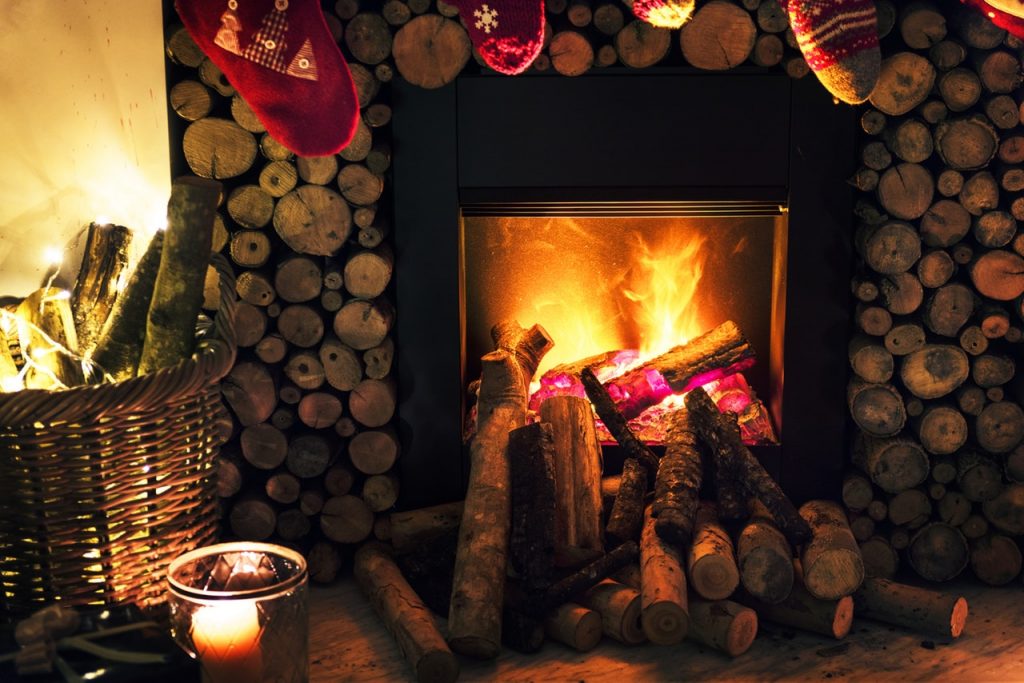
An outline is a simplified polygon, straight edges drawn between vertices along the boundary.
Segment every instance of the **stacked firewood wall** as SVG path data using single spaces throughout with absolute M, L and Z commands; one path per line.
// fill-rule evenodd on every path
M 1017 226 L 1024 218 L 1024 113 L 1020 100 L 1022 44 L 975 12 L 915 2 L 900 15 L 892 34 L 884 42 L 882 78 L 862 114 L 861 167 L 850 181 L 863 193 L 857 204 L 859 271 L 852 284 L 857 332 L 848 349 L 853 373 L 848 392 L 849 409 L 859 429 L 852 468 L 841 493 L 870 575 L 892 577 L 901 558 L 924 578 L 941 581 L 959 575 L 969 564 L 977 578 L 997 586 L 1020 575 L 1019 537 L 1024 533 L 1024 414 L 1013 381 L 1019 360 L 1024 319 L 1024 238 Z

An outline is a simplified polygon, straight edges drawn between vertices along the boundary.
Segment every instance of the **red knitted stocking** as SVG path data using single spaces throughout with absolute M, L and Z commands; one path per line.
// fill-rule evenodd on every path
M 1009 32 L 1018 38 L 1024 39 L 1024 0 L 965 0 L 961 1 L 981 11 L 997 26 Z
M 790 22 L 803 56 L 822 84 L 838 99 L 853 104 L 862 102 L 869 97 L 878 80 L 881 60 L 877 31 L 877 16 L 873 0 L 789 0 L 788 11 Z
M 450 0 L 450 4 L 457 7 L 473 44 L 488 66 L 501 73 L 513 75 L 523 72 L 532 64 L 542 49 L 545 21 L 543 0 Z
M 633 13 L 638 18 L 656 27 L 669 28 L 679 28 L 689 20 L 695 8 L 695 0 L 634 0 L 632 4 Z
M 334 154 L 348 144 L 355 131 L 359 111 L 356 93 L 348 67 L 329 31 L 318 2 L 302 0 L 175 0 L 176 9 L 189 33 L 201 49 L 221 70 L 274 138 L 300 156 L 320 156 Z

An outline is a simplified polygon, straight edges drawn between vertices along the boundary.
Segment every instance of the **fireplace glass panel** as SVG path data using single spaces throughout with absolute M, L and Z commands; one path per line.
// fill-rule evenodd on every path
M 777 408 L 781 399 L 781 360 L 787 215 L 779 206 L 764 205 L 756 209 L 706 206 L 671 212 L 584 209 L 575 214 L 548 209 L 543 212 L 463 208 L 461 225 L 465 356 L 464 385 L 480 375 L 479 357 L 494 348 L 488 331 L 498 320 L 513 319 L 525 327 L 539 322 L 556 342 L 537 372 L 538 378 L 551 368 L 614 350 L 637 349 L 643 357 L 653 357 L 728 320 L 736 322 L 756 350 L 757 362 L 743 374 L 770 411 L 777 431 L 781 427 Z

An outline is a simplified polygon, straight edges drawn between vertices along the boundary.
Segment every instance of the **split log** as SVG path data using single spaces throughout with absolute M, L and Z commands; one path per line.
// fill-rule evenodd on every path
M 1024 411 L 1017 402 L 1001 400 L 986 405 L 976 419 L 974 434 L 979 446 L 991 453 L 1006 453 L 1011 451 L 1024 440 Z
M 361 496 L 371 511 L 378 513 L 392 508 L 397 501 L 400 489 L 400 482 L 396 475 L 389 473 L 369 476 L 362 485 Z M 374 533 L 377 534 L 379 525 L 381 519 L 387 520 L 387 517 L 376 517 L 374 524 Z
M 337 154 L 340 158 L 349 162 L 365 162 L 373 145 L 373 133 L 360 116 L 357 120 L 357 126 L 350 143 Z M 328 165 L 317 179 L 323 179 L 325 184 L 334 179 L 336 175 L 329 173 L 332 166 Z
M 763 2 L 759 1 L 752 7 L 746 7 L 749 9 L 756 9 L 756 16 L 757 24 L 760 30 L 770 34 L 781 33 L 785 32 L 789 25 L 789 18 L 784 5 L 782 5 L 776 0 L 764 0 Z
M 618 3 L 604 3 L 594 9 L 592 22 L 595 28 L 601 33 L 607 36 L 615 36 L 621 31 L 624 25 L 624 17 L 622 9 Z
M 938 288 L 930 295 L 925 303 L 921 318 L 925 324 L 933 333 L 944 336 L 955 337 L 974 313 L 975 303 L 975 295 L 967 286 L 957 283 L 951 283 Z
M 390 374 L 391 369 L 394 358 L 394 344 L 389 336 L 379 345 L 364 352 L 362 357 L 365 368 L 366 375 L 373 379 L 383 379 Z
M 995 498 L 1003 489 L 1002 471 L 998 464 L 992 459 L 974 450 L 964 450 L 957 455 L 957 484 L 964 496 L 969 500 L 975 502 L 981 502 Z
M 236 232 L 230 237 L 229 254 L 234 263 L 244 268 L 258 268 L 267 263 L 271 254 L 271 246 L 270 241 L 266 234 L 260 231 L 252 230 L 241 230 Z
M 109 224 L 99 224 L 94 222 L 89 225 L 84 251 L 71 298 L 71 305 L 79 352 L 83 355 L 88 354 L 96 344 L 103 326 L 113 307 L 118 294 L 118 286 L 128 264 L 128 249 L 133 235 L 126 227 Z
M 587 652 L 596 647 L 602 637 L 602 623 L 601 616 L 596 612 L 573 602 L 568 602 L 556 608 L 544 618 L 545 635 L 580 652 Z
M 759 601 L 769 604 L 778 604 L 791 594 L 794 584 L 792 549 L 782 534 L 766 516 L 756 516 L 742 529 L 737 542 L 737 558 L 741 582 L 745 591 Z
M 306 554 L 307 563 L 311 581 L 322 584 L 328 584 L 333 582 L 341 568 L 342 562 L 340 553 L 336 544 L 329 541 L 317 541 Z
M 998 129 L 1005 130 L 1015 128 L 1020 121 L 1018 105 L 1012 97 L 1006 94 L 1000 94 L 990 98 L 985 102 L 984 109 L 985 114 L 988 118 Z
M 890 579 L 895 576 L 899 565 L 899 556 L 888 540 L 876 535 L 859 544 L 861 554 L 865 569 L 865 579 L 874 578 Z
M 756 637 L 758 626 L 758 620 L 756 612 L 735 602 L 723 600 L 716 602 L 693 601 L 690 606 L 690 624 L 689 637 L 693 640 L 722 651 L 732 657 L 739 656 L 748 650 Z
M 1011 214 L 1005 211 L 994 210 L 996 211 L 987 211 L 975 219 L 973 224 L 972 233 L 980 245 L 989 248 L 997 248 L 1009 245 L 1017 233 L 1017 221 Z M 1005 186 L 1005 175 L 1000 184 Z M 1021 188 L 1016 189 L 1024 189 L 1024 182 Z
M 364 351 L 379 346 L 387 336 L 394 322 L 394 310 L 388 301 L 382 297 L 369 301 L 354 299 L 346 302 L 335 315 L 333 322 L 333 329 L 339 340 L 355 350 Z
M 603 634 L 628 645 L 633 645 L 645 642 L 646 636 L 641 626 L 642 606 L 641 594 L 637 590 L 607 579 L 605 579 L 586 592 L 581 602 L 584 606 L 597 612 L 601 616 Z
M 541 421 L 551 423 L 555 449 L 555 551 L 557 557 L 567 550 L 577 548 L 601 551 L 603 547 L 601 524 L 600 482 L 602 467 L 602 455 L 589 402 L 575 396 L 556 396 L 545 400 L 540 409 Z
M 343 275 L 344 285 L 347 291 L 355 297 L 371 299 L 381 295 L 391 280 L 394 265 L 392 252 L 389 246 L 382 245 L 374 249 L 355 252 L 345 263 Z
M 999 534 L 991 534 L 980 538 L 971 543 L 970 560 L 971 566 L 975 576 L 988 585 L 999 586 L 1007 584 L 1021 574 L 1022 560 L 1021 550 L 1012 538 Z
M 932 507 L 929 497 L 922 491 L 915 488 L 900 492 L 888 500 L 888 513 L 889 519 L 893 524 L 911 529 L 918 528 L 927 522 L 932 512 Z
M 357 353 L 332 335 L 328 335 L 321 343 L 318 352 L 318 357 L 323 367 L 326 380 L 331 387 L 340 391 L 350 391 L 356 388 L 363 379 L 363 365 Z
M 668 54 L 671 43 L 672 32 L 667 29 L 654 27 L 646 22 L 637 19 L 632 21 L 614 35 L 614 46 L 619 58 L 624 65 L 634 68 L 644 68 L 652 66 L 659 62 Z
M 969 365 L 966 353 L 958 347 L 950 345 L 929 344 L 905 357 L 900 367 L 900 375 L 905 387 L 914 395 L 923 399 L 934 399 L 950 394 L 967 379 L 969 372 Z
M 396 432 L 390 428 L 364 430 L 353 436 L 348 445 L 348 453 L 353 466 L 362 473 L 371 475 L 384 473 L 392 468 L 399 455 L 399 442 Z
M 986 535 L 989 530 L 989 522 L 980 514 L 973 513 L 969 516 L 959 528 L 966 538 L 970 541 L 978 539 Z
M 280 198 L 295 188 L 298 178 L 297 170 L 293 164 L 285 160 L 278 160 L 267 163 L 259 174 L 259 186 L 274 198 Z
M 863 585 L 854 595 L 854 608 L 858 616 L 904 627 L 920 632 L 947 638 L 956 638 L 960 636 L 966 624 L 968 613 L 968 602 L 957 593 L 950 591 L 939 591 L 907 585 L 884 579 L 871 578 L 865 581 Z
M 258 469 L 265 470 L 273 470 L 282 465 L 287 455 L 288 447 L 287 436 L 279 429 L 265 422 L 244 427 L 239 435 L 239 442 L 242 454 L 247 462 Z
M 669 417 L 669 426 L 665 453 L 658 468 L 651 514 L 655 519 L 655 530 L 659 537 L 668 543 L 681 548 L 691 541 L 694 518 L 698 506 L 700 489 L 703 475 L 701 457 L 696 436 L 691 427 L 685 411 L 676 410 Z
M 425 547 L 429 547 L 433 541 L 455 531 L 458 527 L 463 513 L 463 501 L 456 501 L 408 511 L 390 513 L 391 529 L 391 543 L 397 552 L 402 553 Z
M 252 270 L 245 270 L 236 277 L 236 292 L 241 300 L 256 306 L 267 306 L 275 300 L 277 294 L 270 278 L 258 271 Z
M 232 534 L 243 540 L 261 541 L 270 538 L 276 528 L 276 514 L 271 504 L 263 498 L 248 496 L 234 502 L 228 515 L 228 524 L 231 530 Z
M 172 110 L 180 117 L 187 121 L 196 121 L 205 117 L 209 114 L 213 106 L 213 97 L 209 89 L 203 84 L 194 80 L 182 80 L 172 86 L 168 94 L 168 101 Z
M 555 71 L 564 76 L 572 77 L 581 75 L 587 72 L 594 64 L 594 51 L 589 40 L 578 31 L 558 31 L 552 38 L 548 47 L 548 53 Z
M 849 528 L 845 515 L 836 503 L 818 500 L 805 503 L 800 509 L 800 514 L 812 530 L 811 540 L 802 548 L 801 557 L 804 584 L 812 595 L 821 599 L 836 599 L 852 593 L 863 581 L 864 569 L 858 545 Z
M 997 529 L 1005 533 L 1015 536 L 1024 535 L 1024 484 L 1016 483 L 1009 483 L 997 497 L 982 504 L 982 511 L 986 519 Z
M 920 231 L 922 240 L 925 245 L 933 247 L 949 247 L 956 244 L 967 235 L 971 227 L 971 216 L 963 206 L 957 202 L 949 199 L 944 199 L 938 201 L 929 208 L 920 221 Z M 961 185 L 963 179 L 960 175 Z M 960 191 L 959 187 L 956 192 Z
M 750 58 L 753 63 L 762 67 L 773 67 L 781 63 L 785 53 L 785 47 L 781 39 L 776 35 L 768 33 L 758 35 Z
M 184 177 L 174 181 L 168 207 L 167 218 L 168 222 L 158 270 L 147 317 L 145 339 L 139 361 L 139 374 L 145 374 L 174 364 L 190 356 L 195 345 L 195 327 L 201 304 L 204 281 L 211 248 L 214 216 L 221 196 L 222 186 L 217 182 L 195 177 Z
M 759 619 L 772 622 L 837 639 L 844 639 L 851 629 L 854 615 L 853 597 L 845 596 L 835 600 L 820 599 L 810 594 L 798 581 L 792 587 L 791 592 L 780 601 L 773 604 L 764 602 L 750 595 L 740 594 L 739 601 L 755 611 Z
M 137 368 L 145 333 L 145 322 L 159 266 L 165 231 L 158 231 L 151 240 L 144 254 L 132 273 L 124 290 L 117 298 L 112 309 L 105 322 L 90 359 L 116 382 L 134 376 Z
M 885 349 L 893 356 L 905 356 L 922 348 L 926 343 L 926 334 L 922 325 L 917 323 L 901 323 L 893 326 L 885 335 L 883 340 Z
M 626 419 L 616 406 L 611 396 L 589 367 L 584 367 L 578 374 L 587 395 L 605 426 L 623 449 L 627 458 L 635 459 L 645 469 L 649 482 L 653 480 L 659 469 L 659 460 L 652 450 L 637 438 L 628 424 Z
M 867 382 L 876 384 L 888 382 L 893 374 L 895 365 L 893 355 L 885 346 L 879 344 L 868 336 L 862 334 L 854 337 L 851 341 L 848 348 L 848 355 L 851 367 L 857 376 Z
M 757 29 L 749 13 L 734 3 L 721 0 L 713 0 L 698 9 L 690 20 L 679 30 L 679 39 L 683 56 L 690 65 L 704 70 L 727 70 L 742 64 L 751 54 L 757 34 Z
M 266 421 L 272 414 L 277 402 L 277 393 L 274 380 L 266 366 L 261 363 L 244 361 L 236 364 L 222 382 L 221 389 L 223 396 L 235 414 L 242 426 L 254 425 Z
M 927 288 L 937 288 L 946 284 L 956 271 L 956 265 L 948 252 L 938 249 L 933 249 L 924 253 L 917 264 L 916 273 L 923 286 Z
M 881 112 L 875 109 L 867 108 L 861 116 L 860 123 L 862 130 L 869 135 L 880 135 L 885 130 L 887 122 L 887 117 Z
M 873 488 L 869 480 L 859 474 L 849 473 L 844 478 L 842 489 L 841 498 L 845 506 L 850 510 L 858 512 L 866 509 L 872 500 L 874 493 Z
M 980 216 L 984 213 L 998 207 L 999 203 L 999 185 L 992 173 L 985 171 L 978 171 L 965 180 L 964 186 L 958 196 L 958 200 L 971 215 Z
M 854 538 L 859 542 L 863 542 L 872 536 L 875 532 L 875 521 L 866 515 L 861 515 L 851 514 L 848 519 L 849 525 Z
M 1024 258 L 1015 253 L 999 249 L 995 249 L 983 253 L 970 264 L 969 272 L 972 282 L 979 293 L 992 299 L 1004 301 L 1012 300 L 1024 293 Z
M 942 522 L 932 522 L 921 529 L 912 537 L 907 554 L 908 563 L 921 577 L 931 581 L 947 581 L 959 575 L 969 562 L 969 551 L 967 542 L 962 533 L 955 527 Z
M 640 544 L 641 598 L 641 623 L 644 633 L 651 642 L 661 645 L 669 645 L 681 642 L 686 636 L 689 622 L 686 578 L 679 547 L 663 540 L 656 532 L 652 512 L 649 507 L 645 512 Z
M 944 455 L 956 452 L 966 442 L 968 434 L 967 422 L 962 412 L 949 405 L 941 404 L 933 404 L 925 408 L 920 416 L 912 421 L 915 432 L 925 450 L 932 454 Z
M 555 452 L 551 424 L 540 422 L 513 429 L 509 434 L 508 447 L 511 477 L 511 526 L 509 548 L 509 558 L 527 593 L 534 593 L 546 588 L 552 581 L 554 565 L 556 500 L 555 473 Z
M 354 58 L 363 64 L 374 65 L 380 63 L 391 54 L 391 31 L 387 23 L 381 14 L 369 12 L 360 12 L 348 22 L 345 31 L 345 43 Z
M 433 616 L 405 579 L 393 560 L 379 544 L 372 543 L 363 546 L 355 554 L 353 573 L 358 583 L 397 642 L 404 655 L 414 670 L 418 681 L 440 682 L 457 680 L 460 666 L 435 625 Z
M 995 93 L 1013 93 L 1020 87 L 1024 78 L 1021 72 L 1021 61 L 1016 55 L 1004 50 L 997 50 L 982 55 L 978 55 L 976 61 L 976 68 L 981 81 L 987 91 Z
M 912 49 L 927 49 L 945 38 L 947 32 L 945 15 L 930 2 L 912 2 L 901 10 L 899 21 L 900 33 L 905 44 Z
M 263 309 L 243 301 L 236 304 L 235 311 L 235 323 L 236 343 L 239 348 L 247 348 L 255 346 L 264 336 L 268 323 L 266 314 Z M 204 302 L 204 308 L 211 308 Z
M 1024 483 L 1024 446 L 1019 445 L 1006 455 L 1004 466 L 1004 473 L 1008 482 L 1019 483 Z
M 395 34 L 392 49 L 395 65 L 402 77 L 411 84 L 430 89 L 441 87 L 453 81 L 471 57 L 472 47 L 467 34 L 457 23 L 438 15 L 423 14 L 403 25 Z
M 333 541 L 340 543 L 357 543 L 364 540 L 370 536 L 373 530 L 374 514 L 362 499 L 353 495 L 346 495 L 330 497 L 324 504 L 320 516 L 320 528 L 324 536 Z
M 393 381 L 387 380 L 363 379 L 350 393 L 348 399 L 349 412 L 354 419 L 362 425 L 371 428 L 380 427 L 388 423 L 394 415 L 397 402 L 397 390 Z
M 449 613 L 448 642 L 457 652 L 477 658 L 492 659 L 499 654 L 501 639 L 501 623 L 510 519 L 508 441 L 510 431 L 523 425 L 526 417 L 526 399 L 519 368 L 512 354 L 499 349 L 482 357 L 482 378 L 479 402 L 477 433 L 470 446 L 470 478 L 459 537 Z M 404 31 L 428 14 L 405 25 Z
M 951 197 L 958 194 L 962 188 L 964 180 L 963 175 L 961 172 L 947 168 L 940 173 L 936 181 L 936 189 L 943 197 Z
M 961 492 L 953 490 L 948 490 L 938 502 L 937 506 L 938 518 L 951 526 L 960 526 L 969 516 L 972 509 L 971 503 Z
M 917 486 L 924 482 L 929 472 L 929 463 L 927 455 L 917 442 L 902 438 L 879 439 L 864 436 L 859 441 L 854 453 L 854 463 L 864 471 L 875 484 L 888 493 L 897 493 L 903 490 Z
M 859 303 L 855 312 L 855 318 L 858 326 L 864 333 L 874 336 L 880 336 L 884 335 L 892 328 L 893 322 L 891 314 L 884 308 L 880 306 L 865 306 Z
M 351 212 L 347 203 L 342 196 L 330 189 L 317 185 L 303 185 L 279 198 L 275 208 L 273 223 L 276 232 L 290 249 L 301 254 L 328 256 L 337 252 L 343 245 L 351 232 L 352 222 Z
M 182 143 L 183 152 L 189 167 L 196 175 L 207 178 L 225 179 L 239 176 L 251 167 L 256 157 L 257 145 L 252 133 L 247 131 L 233 121 L 215 117 L 206 117 L 193 122 L 186 128 Z
M 978 102 L 982 93 L 982 83 L 976 72 L 972 69 L 957 67 L 946 72 L 938 78 L 937 87 L 940 95 L 950 111 L 961 112 L 968 110 Z
M 886 275 L 905 272 L 917 261 L 921 254 L 921 238 L 915 228 L 909 224 L 901 221 L 889 221 L 877 226 L 864 225 L 858 229 L 856 237 L 858 251 L 867 265 L 875 272 Z
M 984 116 L 976 115 L 970 117 L 947 120 L 937 123 L 934 132 L 935 148 L 944 163 L 950 168 L 957 171 L 976 170 L 985 167 L 996 155 L 999 145 L 999 135 L 992 125 Z
M 988 348 L 989 340 L 982 332 L 979 326 L 967 326 L 960 334 L 959 341 L 962 348 L 968 353 L 973 356 L 979 356 L 984 353 Z
M 244 228 L 255 229 L 262 228 L 268 224 L 272 218 L 274 207 L 274 198 L 258 185 L 249 184 L 236 187 L 229 193 L 226 203 L 226 207 L 228 214 L 236 224 Z
M 878 83 L 872 92 L 869 100 L 874 107 L 886 114 L 896 116 L 908 113 L 925 100 L 932 89 L 936 74 L 935 67 L 925 58 L 912 52 L 899 52 L 888 57 L 882 61 Z
M 308 517 L 297 508 L 290 508 L 280 512 L 277 516 L 277 521 L 275 529 L 277 536 L 282 540 L 290 542 L 299 540 L 307 536 L 312 529 L 312 525 Z
M 314 259 L 304 256 L 292 256 L 282 261 L 277 264 L 274 279 L 274 289 L 281 300 L 290 303 L 299 303 L 311 301 L 319 296 L 322 288 L 323 273 L 321 267 Z
M 725 427 L 721 414 L 703 389 L 698 388 L 687 394 L 686 405 L 697 429 L 705 443 L 717 441 L 737 452 L 742 478 L 751 493 L 761 501 L 771 514 L 778 527 L 793 545 L 802 545 L 810 536 L 810 530 L 778 485 L 768 474 L 740 440 L 737 430 Z
M 644 507 L 644 500 L 647 487 L 647 470 L 634 458 L 627 458 L 624 462 L 620 485 L 606 525 L 605 534 L 612 545 L 617 545 L 628 540 L 638 538 L 643 525 Z
M 298 406 L 298 417 L 305 425 L 315 429 L 322 429 L 332 426 L 341 416 L 343 410 L 340 398 L 332 393 L 318 391 L 304 395 Z
M 902 161 L 913 163 L 922 163 L 930 157 L 934 150 L 934 145 L 931 130 L 926 124 L 914 119 L 907 119 L 899 124 L 895 129 L 888 129 L 883 134 L 887 146 Z
M 289 440 L 285 461 L 288 471 L 301 479 L 310 479 L 322 476 L 336 455 L 337 447 L 322 432 L 294 435 Z
M 687 573 L 691 586 L 696 593 L 709 600 L 721 600 L 730 596 L 739 584 L 740 579 L 732 540 L 719 522 L 715 508 L 707 503 L 703 503 L 698 507 L 694 526 L 693 539 L 687 558 Z
M 894 315 L 907 315 L 916 311 L 922 304 L 924 297 L 923 287 L 918 279 L 912 273 L 898 273 L 882 278 L 879 286 L 881 303 Z
M 880 437 L 894 436 L 902 430 L 907 417 L 903 399 L 898 390 L 890 384 L 871 384 L 854 378 L 848 386 L 847 401 L 851 416 L 860 429 L 873 436 Z
M 929 52 L 929 59 L 939 70 L 946 71 L 960 65 L 966 58 L 967 52 L 965 46 L 956 41 L 947 39 L 939 41 L 930 47 Z
M 877 190 L 877 195 L 880 203 L 889 214 L 898 219 L 908 220 L 920 218 L 931 206 L 935 188 L 935 183 L 930 171 L 920 164 L 909 163 L 905 162 L 888 169 L 881 175 Z

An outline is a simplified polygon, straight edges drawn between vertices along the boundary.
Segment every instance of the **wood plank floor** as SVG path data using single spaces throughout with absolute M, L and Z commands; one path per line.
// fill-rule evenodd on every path
M 496 662 L 476 662 L 462 658 L 461 681 L 572 681 L 628 683 L 693 680 L 708 681 L 840 680 L 845 681 L 1024 681 L 1024 587 L 985 588 L 966 582 L 954 585 L 969 599 L 970 614 L 964 635 L 951 643 L 865 620 L 856 620 L 851 635 L 841 642 L 762 622 L 757 640 L 748 652 L 736 660 L 689 642 L 676 646 L 624 646 L 606 638 L 590 653 L 578 653 L 551 641 L 536 655 L 520 655 L 506 649 Z M 316 683 L 343 681 L 415 681 L 400 651 L 354 582 L 349 579 L 330 587 L 315 587 L 311 593 L 311 682 Z

